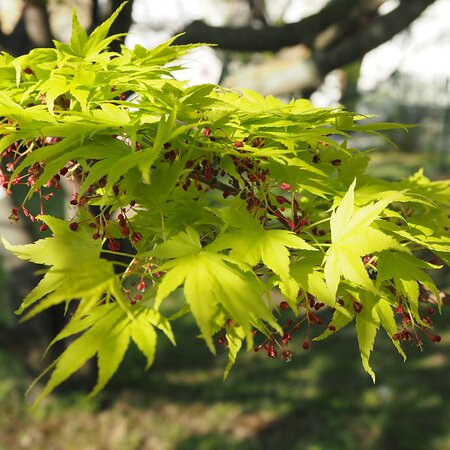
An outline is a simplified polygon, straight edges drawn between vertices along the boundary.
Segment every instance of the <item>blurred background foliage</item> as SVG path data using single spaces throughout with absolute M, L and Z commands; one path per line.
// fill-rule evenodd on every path
M 177 323 L 178 346 L 174 349 L 167 342 L 160 345 L 156 364 L 149 373 L 142 373 L 144 362 L 133 351 L 107 390 L 92 400 L 84 397 L 92 383 L 92 367 L 88 367 L 35 412 L 27 409 L 32 400 L 24 396 L 25 389 L 54 354 L 41 361 L 44 347 L 61 326 L 62 314 L 57 310 L 33 322 L 19 325 L 12 310 L 36 281 L 35 270 L 1 251 L 4 269 L 0 271 L 0 425 L 0 450 L 33 449 L 59 450 L 84 449 L 167 450 L 171 449 L 378 450 L 445 450 L 450 448 L 450 390 L 449 371 L 450 314 L 447 307 L 436 321 L 444 342 L 426 347 L 424 353 L 412 347 L 405 364 L 382 337 L 378 338 L 373 362 L 379 377 L 375 386 L 361 369 L 355 337 L 349 329 L 307 351 L 301 350 L 301 339 L 289 344 L 295 359 L 288 364 L 257 354 L 244 354 L 226 382 L 221 382 L 226 357 L 213 358 L 197 339 L 194 324 L 182 318 Z M 372 153 L 371 172 L 387 179 L 404 178 L 422 166 L 431 179 L 448 178 L 450 159 L 450 85 L 450 34 L 448 23 L 450 0 L 164 0 L 130 0 L 112 32 L 130 32 L 124 44 L 154 46 L 182 31 L 179 43 L 198 42 L 217 44 L 215 48 L 201 47 L 182 62 L 187 68 L 178 75 L 190 83 L 212 82 L 235 87 L 247 87 L 283 98 L 309 97 L 318 107 L 342 103 L 352 110 L 391 121 L 419 124 L 408 132 L 389 135 L 396 146 L 385 140 L 355 136 L 355 145 Z M 0 50 L 19 55 L 41 46 L 52 46 L 52 39 L 67 40 L 70 34 L 71 10 L 75 6 L 86 29 L 93 29 L 122 2 L 113 0 L 0 0 Z M 16 244 L 36 239 L 36 231 L 23 223 L 11 225 L 8 220 L 11 207 L 21 200 L 0 193 L 0 233 Z M 58 199 L 52 207 L 64 213 L 64 199 Z M 448 276 L 439 281 L 443 289 L 450 286 Z

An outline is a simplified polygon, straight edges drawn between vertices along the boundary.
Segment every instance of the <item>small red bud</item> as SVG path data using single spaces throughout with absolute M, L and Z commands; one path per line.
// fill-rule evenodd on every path
M 143 281 L 140 281 L 136 287 L 137 290 L 143 292 L 147 287 L 147 286 L 146 282 L 142 280 Z
M 281 189 L 285 191 L 291 190 L 292 186 L 288 183 L 282 183 L 280 186 Z
M 284 301 L 283 301 L 281 302 L 280 302 L 279 306 L 281 310 L 285 310 L 289 309 L 289 305 L 288 302 Z
M 277 202 L 281 204 L 288 203 L 289 201 L 289 200 L 282 196 L 276 196 L 276 198 Z
M 218 343 L 223 346 L 227 346 L 228 345 L 228 341 L 226 337 L 227 336 L 221 336 L 220 338 L 219 336 Z
M 110 238 L 108 245 L 109 250 L 114 251 L 118 251 L 120 248 L 120 242 L 112 238 Z
M 430 340 L 433 342 L 437 343 L 441 342 L 441 336 L 439 335 L 430 335 Z

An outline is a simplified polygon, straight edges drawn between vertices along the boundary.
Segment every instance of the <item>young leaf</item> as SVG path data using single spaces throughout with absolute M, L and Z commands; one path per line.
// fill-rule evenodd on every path
M 361 259 L 362 256 L 391 248 L 402 251 L 406 250 L 398 241 L 373 226 L 373 222 L 377 219 L 386 206 L 398 197 L 398 193 L 390 193 L 377 202 L 370 204 L 359 209 L 355 209 L 354 192 L 356 179 L 342 199 L 338 208 L 331 214 L 330 223 L 332 243 L 325 256 L 324 263 L 324 271 L 327 284 L 332 294 L 336 294 L 341 275 L 346 279 L 370 291 L 374 291 L 374 285 L 367 272 Z
M 366 292 L 364 295 L 364 299 L 360 298 L 364 306 L 362 310 L 356 315 L 356 328 L 362 364 L 365 370 L 371 377 L 374 383 L 375 381 L 375 374 L 369 363 L 370 355 L 373 349 L 375 339 L 380 323 L 379 318 L 375 311 L 374 306 L 376 301 L 374 296 L 371 294 Z

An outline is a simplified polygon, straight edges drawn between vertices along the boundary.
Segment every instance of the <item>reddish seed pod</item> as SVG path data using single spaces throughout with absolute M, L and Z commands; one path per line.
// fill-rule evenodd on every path
M 108 245 L 109 250 L 112 251 L 118 251 L 120 248 L 120 242 L 112 238 L 110 238 Z
M 364 264 L 366 265 L 370 262 L 372 257 L 369 255 L 365 255 L 362 259 Z
M 430 335 L 430 340 L 435 343 L 437 343 L 441 342 L 441 336 L 439 335 Z
M 282 183 L 280 186 L 281 189 L 285 191 L 291 190 L 292 186 L 288 183 Z
M 134 299 L 138 301 L 142 300 L 143 296 L 140 294 L 136 294 L 134 297 Z
M 79 227 L 79 224 L 76 222 L 72 222 L 69 224 L 69 228 L 73 231 L 77 231 Z
M 433 322 L 432 320 L 429 316 L 425 316 L 421 319 L 430 326 L 433 326 Z
M 341 160 L 339 159 L 334 159 L 336 160 L 332 160 L 331 163 L 334 166 L 340 166 L 341 164 Z
M 279 306 L 281 310 L 285 310 L 289 309 L 289 305 L 287 301 L 284 301 L 280 302 Z
M 290 333 L 286 332 L 286 334 L 285 332 L 282 338 L 282 341 L 285 346 L 287 346 L 289 342 L 292 338 L 292 335 Z
M 333 325 L 328 325 L 328 328 L 329 330 L 334 332 L 335 330 L 336 332 L 336 327 Z
M 353 303 L 354 311 L 355 309 L 356 313 L 360 313 L 362 311 L 363 307 L 363 306 L 359 301 L 358 303 L 357 301 Z
M 310 344 L 308 340 L 305 340 L 302 346 L 304 350 L 308 350 L 310 348 Z
M 228 345 L 228 341 L 226 337 L 227 336 L 221 336 L 220 338 L 219 336 L 218 343 L 223 346 L 227 346 Z
M 272 345 L 268 352 L 268 356 L 271 358 L 276 358 L 277 354 L 277 352 L 273 346 Z
M 47 230 L 49 229 L 47 228 L 49 228 L 47 224 L 43 223 L 45 224 L 41 224 L 39 228 L 39 231 L 43 232 Z
M 243 142 L 241 141 L 235 141 L 233 144 L 234 147 L 236 148 L 240 148 L 244 146 Z
M 289 203 L 289 200 L 282 196 L 276 196 L 276 198 L 277 202 L 281 204 L 288 203 Z

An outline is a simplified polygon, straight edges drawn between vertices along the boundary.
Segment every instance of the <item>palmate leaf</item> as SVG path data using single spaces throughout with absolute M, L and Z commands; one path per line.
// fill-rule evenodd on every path
M 388 204 L 399 198 L 400 194 L 395 192 L 390 192 L 383 198 L 377 202 L 370 204 L 359 209 L 356 208 L 354 198 L 355 180 L 344 196 L 338 208 L 331 214 L 330 223 L 332 242 L 325 256 L 324 263 L 324 270 L 326 282 L 332 294 L 335 295 L 340 281 L 341 275 L 346 279 L 370 291 L 374 291 L 375 287 L 367 272 L 361 259 L 362 256 L 391 248 L 402 251 L 407 251 L 398 241 L 374 227 L 373 223 Z
M 163 300 L 175 290 L 184 283 L 184 292 L 186 300 L 210 350 L 215 353 L 212 337 L 212 319 L 220 306 L 243 330 L 247 339 L 248 347 L 251 347 L 253 342 L 252 327 L 257 326 L 261 319 L 274 327 L 277 331 L 281 331 L 268 308 L 264 303 L 262 297 L 262 287 L 256 276 L 250 271 L 243 272 L 228 262 L 232 259 L 224 255 L 202 248 L 198 235 L 194 230 L 190 229 L 159 245 L 151 254 L 156 258 L 174 258 L 162 265 L 159 269 L 167 271 L 158 287 L 155 303 L 156 310 Z
M 51 343 L 82 332 L 84 333 L 74 340 L 49 368 L 53 370 L 47 384 L 36 400 L 36 404 L 79 369 L 90 359 L 97 354 L 98 374 L 98 380 L 90 395 L 95 395 L 103 388 L 115 373 L 124 357 L 131 340 L 135 342 L 140 351 L 144 354 L 147 360 L 146 368 L 150 367 L 154 360 L 157 340 L 157 335 L 155 329 L 155 322 L 165 321 L 159 314 L 144 307 L 139 308 L 131 318 L 124 309 L 115 303 L 107 303 L 94 307 L 87 316 L 75 316 Z M 170 328 L 166 323 L 163 327 L 171 340 L 173 336 Z
M 288 248 L 301 250 L 316 251 L 317 249 L 291 231 L 285 230 L 267 230 L 237 203 L 233 203 L 229 208 L 223 208 L 215 211 L 229 227 L 239 229 L 232 231 L 228 231 L 220 235 L 208 248 L 214 251 L 222 251 L 229 248 L 231 257 L 246 264 L 251 267 L 261 262 L 268 268 L 285 281 L 289 279 L 290 252 Z
M 289 279 L 290 275 L 289 271 L 290 259 L 290 255 L 289 248 L 313 251 L 317 250 L 301 238 L 294 233 L 286 230 L 265 230 L 259 225 L 254 227 L 224 234 L 217 239 L 211 247 L 215 250 L 219 250 L 230 249 L 230 256 L 236 260 L 241 261 L 247 264 L 251 267 L 261 262 L 283 280 Z
M 39 240 L 32 244 L 12 246 L 4 238 L 2 241 L 6 248 L 20 258 L 39 264 L 43 264 L 50 267 L 41 281 L 24 299 L 17 313 L 22 313 L 33 305 L 33 310 L 27 312 L 25 320 L 52 306 L 73 298 L 80 298 L 79 312 L 85 312 L 104 296 L 115 294 L 121 300 L 117 286 L 117 280 L 112 263 L 100 258 L 101 242 L 92 240 L 90 228 L 81 226 L 76 232 L 70 230 L 67 221 L 48 216 L 38 216 L 41 220 L 49 226 L 53 233 L 52 237 Z M 40 303 L 36 304 L 40 299 Z

